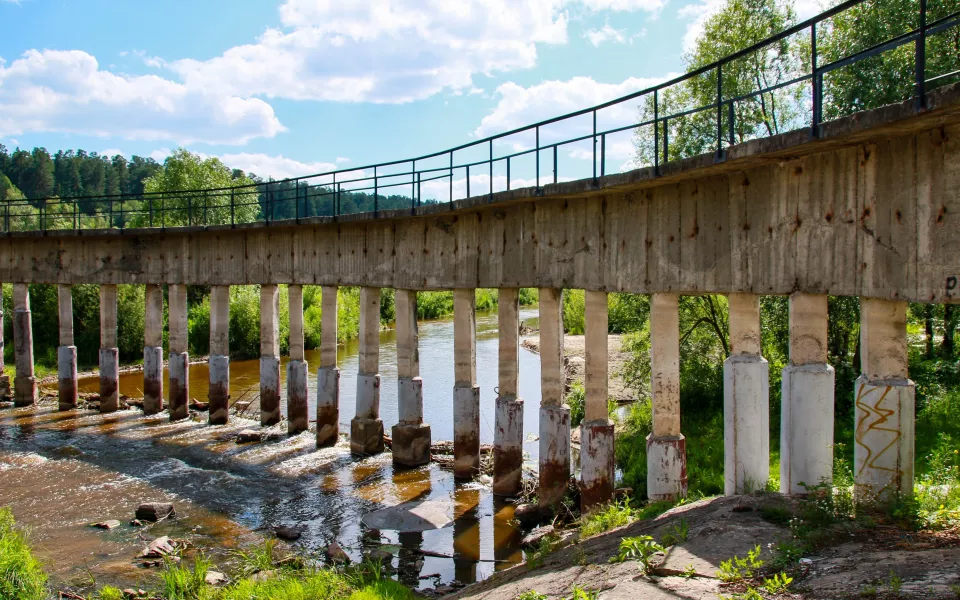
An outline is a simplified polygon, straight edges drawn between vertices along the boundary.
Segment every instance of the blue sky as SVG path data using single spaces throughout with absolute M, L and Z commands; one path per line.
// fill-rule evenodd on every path
M 249 0 L 170 0 L 160 3 L 119 0 L 0 0 L 0 142 L 9 147 L 83 148 L 92 151 L 162 158 L 180 145 L 265 177 L 286 177 L 422 154 L 626 94 L 683 70 L 682 56 L 703 21 L 724 0 Z M 610 141 L 611 165 L 629 162 L 629 138 Z M 798 0 L 801 17 L 817 12 L 816 0 Z M 635 108 L 610 118 L 632 119 Z M 573 151 L 564 160 L 579 160 Z

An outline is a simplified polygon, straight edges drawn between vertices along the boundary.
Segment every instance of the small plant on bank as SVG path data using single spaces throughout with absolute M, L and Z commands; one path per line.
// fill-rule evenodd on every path
M 538 593 L 534 590 L 529 590 L 522 593 L 516 597 L 516 600 L 546 600 L 548 595 Z
M 193 600 L 206 597 L 205 593 L 208 589 L 206 582 L 206 575 L 211 563 L 201 554 L 195 558 L 193 568 L 191 569 L 168 558 L 165 562 L 165 567 L 160 575 L 163 586 L 163 597 L 167 600 Z
M 270 538 L 265 540 L 262 544 L 246 549 L 241 549 L 234 552 L 234 555 L 239 559 L 241 572 L 244 576 L 251 575 L 255 573 L 272 569 L 274 565 L 274 554 L 277 543 L 276 539 Z
M 542 538 L 539 542 L 535 551 L 527 555 L 527 565 L 531 570 L 538 568 L 543 565 L 544 559 L 555 550 L 560 538 L 555 534 L 551 534 Z
M 790 584 L 793 582 L 793 578 L 786 574 L 784 571 L 764 580 L 763 587 L 765 591 L 771 594 L 777 594 L 786 593 Z
M 662 537 L 662 545 L 669 547 L 687 541 L 689 532 L 689 523 L 684 519 L 680 519 L 679 522 L 672 525 L 669 532 Z
M 876 586 L 871 585 L 862 589 L 859 594 L 861 597 L 868 598 L 874 598 L 878 596 L 878 591 Z
M 901 593 L 902 587 L 902 578 L 897 575 L 894 571 L 891 571 L 889 577 L 889 585 L 891 592 L 895 597 L 899 597 Z
M 581 537 L 586 538 L 629 524 L 636 519 L 634 510 L 629 506 L 629 498 L 607 505 L 584 516 L 581 525 Z
M 747 556 L 743 558 L 736 556 L 721 563 L 718 573 L 719 578 L 724 582 L 731 583 L 740 582 L 754 578 L 757 573 L 763 566 L 763 561 L 759 558 L 761 550 L 759 544 L 754 549 L 748 552 Z
M 647 574 L 652 571 L 652 565 L 651 560 L 656 554 L 665 552 L 665 548 L 661 544 L 657 543 L 651 535 L 640 536 L 623 538 L 620 543 L 618 555 L 611 562 L 624 562 L 628 560 L 636 560 L 642 573 Z
M 960 599 L 960 584 L 950 584 L 949 589 L 955 594 L 956 598 Z
M 112 586 L 106 586 L 100 590 L 97 596 L 99 600 L 124 600 L 125 598 L 124 594 L 120 589 Z
M 683 577 L 686 579 L 690 579 L 697 576 L 696 569 L 692 563 L 688 564 L 683 573 Z
M 572 595 L 570 600 L 597 600 L 599 596 L 599 591 L 594 591 L 586 590 L 579 586 L 574 586 L 572 590 Z

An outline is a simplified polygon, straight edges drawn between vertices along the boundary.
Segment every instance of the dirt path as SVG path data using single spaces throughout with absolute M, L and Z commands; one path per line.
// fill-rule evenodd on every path
M 621 351 L 623 335 L 608 335 L 608 374 L 609 396 L 619 403 L 627 403 L 635 400 L 635 395 L 625 384 L 621 378 L 617 375 L 630 356 L 628 352 Z M 564 335 L 564 356 L 566 360 L 566 372 L 568 384 L 577 381 L 583 381 L 585 366 L 585 335 Z M 533 352 L 539 353 L 539 334 L 523 338 L 522 345 Z

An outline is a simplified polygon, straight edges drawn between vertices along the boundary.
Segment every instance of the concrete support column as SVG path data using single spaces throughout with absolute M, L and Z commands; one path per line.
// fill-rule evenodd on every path
M 509 497 L 517 496 L 521 492 L 523 452 L 523 402 L 518 396 L 519 346 L 519 288 L 499 289 L 498 300 L 499 347 L 499 375 L 496 407 L 493 458 L 494 462 L 493 491 L 495 495 Z
M 100 308 L 101 346 L 99 356 L 100 404 L 100 413 L 106 413 L 113 412 L 119 409 L 119 370 L 117 318 L 117 286 L 113 284 L 105 284 L 100 286 Z
M 832 482 L 834 416 L 834 391 L 835 371 L 827 362 L 828 299 L 826 295 L 815 295 L 796 292 L 790 296 L 789 315 L 790 339 L 790 364 L 783 369 L 781 409 L 781 492 L 790 494 L 805 493 L 808 486 Z
M 226 424 L 228 420 L 230 394 L 229 389 L 229 286 L 221 285 L 211 286 L 210 299 L 210 331 L 209 386 L 208 396 L 209 406 L 209 421 L 210 425 Z
M 59 332 L 58 363 L 58 402 L 59 410 L 68 410 L 75 409 L 78 404 L 77 350 L 75 345 L 71 286 L 60 284 L 58 288 Z
M 729 301 L 730 354 L 724 363 L 724 389 L 725 495 L 749 493 L 766 488 L 769 477 L 769 364 L 761 355 L 761 338 L 759 296 L 751 294 L 730 294 Z
M 260 327 L 261 347 L 260 370 L 260 420 L 262 426 L 271 426 L 277 424 L 280 420 L 280 367 L 279 344 L 279 289 L 277 285 L 267 284 L 261 286 L 260 305 Z
M 14 337 L 15 359 L 14 401 L 16 406 L 27 406 L 33 404 L 37 398 L 37 388 L 34 367 L 31 312 L 30 308 L 29 289 L 28 284 L 14 284 L 13 294 L 14 308 L 13 331 Z
M 0 327 L 0 399 L 7 399 L 11 394 L 9 376 L 4 373 L 5 364 L 4 357 L 4 337 L 2 327 Z M 2 302 L 0 302 L 0 324 L 3 324 L 3 311 Z M 0 298 L 2 298 L 2 284 L 0 284 Z
M 337 330 L 338 288 L 334 286 L 322 286 L 322 308 L 320 362 L 317 377 L 317 425 L 316 430 L 318 447 L 332 446 L 336 444 L 339 436 L 339 404 L 340 372 L 337 366 Z
M 163 324 L 163 295 L 162 286 L 154 284 L 147 284 L 145 291 L 145 335 L 144 358 L 144 403 L 143 408 L 146 415 L 156 414 L 163 410 L 163 350 L 162 346 Z
M 686 496 L 687 490 L 685 439 L 681 432 L 680 409 L 679 332 L 678 295 L 673 293 L 657 293 L 652 296 L 650 319 L 651 327 L 651 383 L 653 430 L 647 439 L 647 453 L 648 473 L 647 477 L 648 497 L 651 501 L 674 500 Z
M 476 334 L 475 289 L 454 289 L 454 367 L 455 375 L 454 400 L 454 478 L 469 479 L 478 474 L 480 466 L 480 425 L 479 404 L 480 392 L 476 377 Z
M 585 291 L 585 415 L 581 427 L 581 498 L 582 512 L 587 513 L 592 509 L 610 502 L 613 498 L 615 478 L 614 425 L 608 414 L 608 301 L 606 292 Z
M 168 395 L 170 420 L 175 421 L 188 417 L 189 387 L 188 321 L 187 316 L 187 293 L 185 285 L 171 284 L 168 288 L 168 317 L 169 339 L 168 372 Z
M 888 502 L 902 495 L 912 495 L 914 479 L 915 427 L 915 385 L 908 377 L 908 362 L 906 328 L 906 302 L 862 298 L 860 303 L 861 325 L 861 374 L 855 385 L 855 424 L 854 469 L 855 497 L 861 502 Z
M 374 454 L 384 451 L 383 424 L 379 416 L 380 385 L 379 360 L 380 288 L 362 287 L 360 291 L 359 358 L 359 372 L 357 380 L 356 411 L 355 417 L 351 422 L 351 451 L 356 454 Z
M 541 509 L 552 510 L 560 503 L 565 493 L 570 474 L 570 408 L 563 403 L 565 380 L 562 354 L 563 346 L 562 290 L 549 288 L 540 288 L 539 293 L 540 348 L 541 374 L 541 402 L 539 426 L 539 505 Z
M 398 405 L 399 423 L 392 428 L 393 446 L 393 460 L 395 464 L 411 467 L 426 464 L 430 461 L 431 430 L 429 425 L 423 423 L 422 381 L 419 370 L 418 329 L 417 322 L 417 292 L 410 290 L 396 290 L 395 306 L 396 316 L 397 367 L 398 379 Z
M 303 305 L 303 294 L 301 285 L 288 285 L 289 307 L 289 337 L 290 359 L 287 366 L 287 400 L 288 434 L 293 435 L 308 430 L 308 396 L 307 381 L 308 365 L 304 358 Z

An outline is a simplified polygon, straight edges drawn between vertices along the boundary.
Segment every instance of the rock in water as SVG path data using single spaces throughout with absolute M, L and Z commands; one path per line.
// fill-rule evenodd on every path
M 390 565 L 394 556 L 391 553 L 384 550 L 376 549 L 368 553 L 367 557 L 371 562 L 380 563 L 386 565 Z
M 303 530 L 303 526 L 297 526 L 281 525 L 274 528 L 275 535 L 280 539 L 290 541 L 294 541 L 300 538 Z
M 326 549 L 326 554 L 329 561 L 333 563 L 342 564 L 350 564 L 350 559 L 348 554 L 335 542 L 331 542 Z
M 162 536 L 152 541 L 141 553 L 141 557 L 146 558 L 161 558 L 174 552 L 175 550 L 171 540 L 168 536 Z
M 93 526 L 102 529 L 111 530 L 121 525 L 121 522 L 118 520 L 107 520 L 102 522 L 94 523 Z
M 521 542 L 521 547 L 526 548 L 533 548 L 538 546 L 543 539 L 554 534 L 554 527 L 551 525 L 546 525 L 535 529 L 524 537 Z
M 208 571 L 205 576 L 205 582 L 209 585 L 214 586 L 224 584 L 227 580 L 226 576 L 222 573 L 214 571 Z
M 252 442 L 261 442 L 264 435 L 262 431 L 251 429 L 244 429 L 237 434 L 236 443 L 240 444 Z
M 519 504 L 515 510 L 514 517 L 523 528 L 529 528 L 538 525 L 541 521 L 542 517 L 542 513 L 538 506 L 533 504 Z
M 175 516 L 175 511 L 173 505 L 169 503 L 154 502 L 152 503 L 143 503 L 137 507 L 135 517 L 141 521 L 146 521 L 155 522 L 168 517 Z

